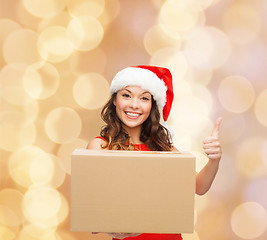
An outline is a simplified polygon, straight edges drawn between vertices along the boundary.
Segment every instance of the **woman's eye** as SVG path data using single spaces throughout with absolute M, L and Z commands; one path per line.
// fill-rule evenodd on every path
M 125 93 L 126 94 L 122 94 L 123 97 L 128 97 L 126 98 L 130 97 L 130 95 Z
M 150 99 L 146 97 L 142 97 L 142 100 L 147 101 L 151 100 Z

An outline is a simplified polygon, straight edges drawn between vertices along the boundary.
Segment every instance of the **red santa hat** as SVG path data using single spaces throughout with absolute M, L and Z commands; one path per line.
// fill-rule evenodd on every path
M 167 68 L 152 66 L 138 65 L 140 66 L 135 66 L 126 68 L 117 73 L 113 80 L 112 79 L 110 90 L 112 95 L 126 86 L 133 85 L 139 86 L 142 88 L 149 91 L 153 97 L 157 104 L 159 110 L 163 110 L 163 120 L 167 121 L 171 108 L 174 96 L 173 90 L 172 77 L 171 73 Z

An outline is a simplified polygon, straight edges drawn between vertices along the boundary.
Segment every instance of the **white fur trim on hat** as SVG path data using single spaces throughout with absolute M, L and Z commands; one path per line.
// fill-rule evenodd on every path
M 162 110 L 166 102 L 166 94 L 167 88 L 165 85 L 164 81 L 161 80 L 156 74 L 149 70 L 141 68 L 133 67 L 129 67 L 124 69 L 117 73 L 111 83 L 110 90 L 111 94 L 115 93 L 124 87 L 132 85 L 139 86 L 144 89 L 149 91 L 153 97 L 156 102 L 159 109 Z
M 165 122 L 161 122 L 161 126 L 162 124 L 168 131 L 172 140 L 173 136 L 174 138 L 175 132 L 174 128 L 170 125 L 169 125 Z

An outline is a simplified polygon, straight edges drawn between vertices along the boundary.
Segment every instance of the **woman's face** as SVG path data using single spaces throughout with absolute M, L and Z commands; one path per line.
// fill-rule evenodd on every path
M 132 128 L 134 128 L 142 125 L 148 117 L 149 116 L 152 104 L 152 97 L 149 91 L 145 90 L 140 87 L 136 86 L 128 86 L 118 91 L 117 94 L 116 98 L 113 103 L 116 107 L 116 113 L 117 115 L 125 126 Z

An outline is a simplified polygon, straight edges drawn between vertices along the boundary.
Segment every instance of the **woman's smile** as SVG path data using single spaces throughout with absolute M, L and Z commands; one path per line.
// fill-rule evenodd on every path
M 127 116 L 128 117 L 131 119 L 136 119 L 140 116 L 142 115 L 142 114 L 134 112 L 126 111 L 125 112 L 125 113 Z

